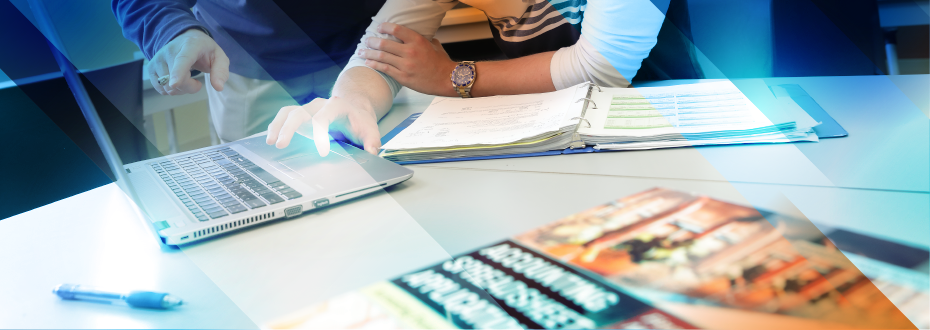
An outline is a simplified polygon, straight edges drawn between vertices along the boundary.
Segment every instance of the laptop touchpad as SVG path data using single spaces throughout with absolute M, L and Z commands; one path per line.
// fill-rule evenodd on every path
M 355 161 L 334 149 L 327 157 L 320 157 L 315 151 L 291 156 L 287 158 L 279 160 L 275 166 L 293 178 L 325 190 L 333 189 L 337 190 L 350 189 L 354 187 L 367 186 L 375 183 L 374 179 Z
M 265 145 L 263 136 L 258 142 L 247 141 L 243 142 L 244 146 L 258 156 L 267 160 L 270 165 L 280 172 L 275 175 L 283 175 L 302 182 L 311 187 L 324 190 L 328 193 L 336 193 L 348 189 L 354 189 L 375 184 L 375 180 L 352 158 L 338 142 L 330 141 L 331 152 L 325 157 L 320 157 L 312 140 L 296 134 L 290 146 L 284 149 L 278 149 L 273 146 Z

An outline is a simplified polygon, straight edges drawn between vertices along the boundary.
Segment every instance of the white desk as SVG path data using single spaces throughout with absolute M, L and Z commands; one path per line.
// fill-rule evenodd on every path
M 731 183 L 721 179 L 677 177 L 652 168 L 653 163 L 625 164 L 633 173 L 598 173 L 612 169 L 610 165 L 626 152 L 588 155 L 527 158 L 515 163 L 488 161 L 411 166 L 417 172 L 412 179 L 381 193 L 292 219 L 258 227 L 171 252 L 162 252 L 128 202 L 112 184 L 0 221 L 0 262 L 7 271 L 0 272 L 0 328 L 162 327 L 166 328 L 253 327 L 337 294 L 423 267 L 449 257 L 527 230 L 609 200 L 657 186 L 695 192 L 813 220 L 818 226 L 834 226 L 896 239 L 909 245 L 928 247 L 930 196 L 926 193 L 760 183 Z M 162 312 L 60 300 L 49 292 L 53 286 L 63 282 L 165 291 L 182 297 L 189 303 L 178 310 Z M 406 111 L 417 112 L 425 97 L 399 98 L 396 112 L 381 122 L 382 133 L 386 133 Z M 578 168 L 557 164 L 562 171 L 538 171 L 551 162 L 578 158 L 594 165 Z M 659 156 L 669 160 L 700 157 L 684 148 Z M 686 165 L 669 165 L 671 169 L 688 169 Z M 688 175 L 707 175 L 699 169 Z
M 817 224 L 835 226 L 897 238 L 913 245 L 927 247 L 928 196 L 924 194 L 702 181 L 419 167 L 414 178 L 384 193 L 294 219 L 263 226 L 173 252 L 162 252 L 113 184 L 4 220 L 0 222 L 0 261 L 14 271 L 0 272 L 0 283 L 5 283 L 0 299 L 0 326 L 17 328 L 36 327 L 69 328 L 94 327 L 246 327 L 264 323 L 328 297 L 434 263 L 453 254 L 468 251 L 615 198 L 657 186 L 709 194 L 722 199 L 773 210 L 797 217 L 809 216 Z M 62 282 L 103 285 L 167 291 L 182 297 L 189 303 L 178 310 L 166 312 L 139 310 L 83 302 L 61 301 L 50 293 L 51 287 Z
M 333 207 L 292 220 L 261 226 L 177 251 L 163 252 L 121 192 L 112 184 L 0 221 L 0 262 L 5 268 L 0 274 L 0 328 L 74 328 L 97 327 L 130 328 L 252 328 L 319 300 L 447 258 L 440 246 L 385 192 L 339 207 Z M 152 311 L 74 301 L 61 301 L 50 292 L 60 282 L 168 292 L 183 298 L 187 304 L 174 311 Z

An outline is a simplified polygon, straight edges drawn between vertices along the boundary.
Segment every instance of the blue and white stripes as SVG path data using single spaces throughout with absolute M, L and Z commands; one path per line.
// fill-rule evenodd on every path
M 494 10 L 487 10 L 490 21 L 500 34 L 502 40 L 510 42 L 522 42 L 540 35 L 564 24 L 570 24 L 579 29 L 588 0 L 530 0 L 523 3 L 526 3 L 525 11 L 510 13 L 506 16 L 494 17 Z

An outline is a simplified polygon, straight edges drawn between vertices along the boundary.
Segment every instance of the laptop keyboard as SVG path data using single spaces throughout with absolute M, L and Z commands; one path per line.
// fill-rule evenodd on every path
M 285 184 L 272 175 L 230 148 L 222 148 L 176 158 L 172 158 L 151 165 L 154 170 L 199 221 L 206 221 L 289 200 L 302 197 L 300 193 Z

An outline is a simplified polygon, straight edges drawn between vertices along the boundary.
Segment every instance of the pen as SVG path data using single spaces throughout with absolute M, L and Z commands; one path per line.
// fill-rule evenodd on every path
M 63 299 L 93 301 L 107 303 L 125 303 L 133 307 L 157 309 L 167 309 L 182 305 L 182 300 L 166 293 L 161 293 L 142 291 L 133 291 L 126 293 L 108 292 L 95 287 L 70 284 L 61 284 L 54 288 L 52 292 Z

